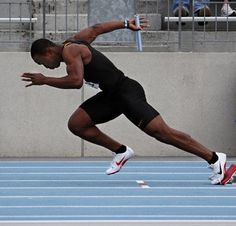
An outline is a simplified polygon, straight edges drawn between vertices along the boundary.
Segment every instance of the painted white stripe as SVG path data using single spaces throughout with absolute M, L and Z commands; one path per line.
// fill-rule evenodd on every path
M 150 188 L 150 187 L 145 181 L 141 180 L 136 180 L 136 181 L 141 188 Z
M 172 174 L 181 175 L 205 175 L 210 173 L 208 172 L 147 172 L 139 171 L 136 171 L 132 172 L 120 172 L 119 175 L 135 175 L 139 174 L 152 175 L 174 175 Z M 0 175 L 3 174 L 2 175 L 6 174 L 7 175 L 19 175 L 17 174 L 26 175 L 53 175 L 57 174 L 68 175 L 70 174 L 75 175 L 105 175 L 105 172 L 80 172 L 60 173 L 43 173 L 45 172 L 31 173 L 27 172 L 25 173 L 0 173 Z
M 44 179 L 45 180 L 31 179 L 16 179 L 18 180 L 13 179 L 9 179 L 7 180 L 0 180 L 0 182 L 134 182 L 134 180 L 130 180 L 126 179 L 122 180 L 108 180 L 110 179 L 104 180 L 94 180 L 90 179 L 84 180 L 61 180 L 63 179 L 58 180 Z M 172 183 L 181 182 L 189 182 L 193 183 L 201 182 L 205 182 L 208 180 L 187 180 L 189 179 L 183 180 L 177 180 L 179 179 L 173 180 L 149 180 L 148 178 L 148 182 L 168 182 Z
M 82 205 L 76 205 L 72 206 L 66 205 L 48 205 L 42 206 L 44 205 L 24 206 L 20 206 L 8 205 L 6 206 L 0 206 L 0 208 L 7 209 L 17 208 L 15 209 L 22 208 L 26 209 L 31 208 L 54 208 L 89 208 L 87 209 L 94 208 L 228 208 L 232 209 L 236 208 L 236 206 L 232 206 L 222 205 L 223 206 L 217 205 L 219 206 L 211 205 L 169 205 L 90 205 L 92 206 L 86 205 L 88 206 Z
M 140 185 L 141 188 L 151 188 L 147 185 Z
M 232 223 L 236 222 L 236 220 L 216 220 L 218 221 L 214 220 L 149 220 L 144 220 L 141 219 L 137 220 L 18 220 L 17 223 L 23 223 L 27 224 L 32 223 L 96 223 L 140 223 L 182 223 L 225 223 Z M 16 221 L 11 220 L 7 220 L 7 223 L 16 223 Z M 1 221 L 0 219 L 0 223 L 6 223 L 6 221 Z
M 81 187 L 77 186 L 69 187 L 46 187 L 23 187 L 2 187 L 1 185 L 0 190 L 4 190 L 9 189 L 7 190 L 14 189 L 18 190 L 33 189 L 40 190 L 44 189 L 61 190 L 69 189 L 78 190 L 88 190 L 86 189 L 94 190 L 98 190 L 96 189 L 103 190 L 107 190 L 114 189 L 112 190 L 119 189 L 117 190 L 125 189 L 129 189 L 131 190 L 140 189 L 135 186 L 136 187 L 115 187 L 117 188 L 111 187 Z M 156 190 L 164 190 L 169 189 L 174 190 L 172 189 L 185 190 L 200 190 L 198 189 L 205 190 L 236 190 L 236 186 L 226 186 L 212 185 L 208 185 L 210 186 L 198 187 L 194 186 L 186 187 L 173 186 L 165 187 L 167 186 L 159 187 L 152 187 L 149 189 Z
M 136 180 L 137 183 L 140 184 L 144 183 L 144 181 L 142 180 Z
M 219 195 L 220 196 L 214 195 L 216 196 L 211 196 L 205 195 L 207 196 L 202 195 L 198 196 L 197 195 L 193 196 L 191 195 L 187 196 L 179 195 L 171 195 L 167 196 L 159 195 L 113 195 L 102 195 L 80 196 L 74 195 L 70 196 L 58 195 L 43 195 L 37 196 L 39 195 L 32 196 L 34 195 L 30 195 L 28 196 L 25 195 L 21 196 L 0 196 L 0 199 L 10 199 L 15 198 L 13 199 L 28 198 L 38 199 L 45 198 L 56 198 L 60 199 L 75 198 L 89 198 L 87 199 L 93 198 L 91 199 L 97 198 L 101 198 L 103 199 L 110 198 L 108 199 L 112 198 L 116 199 L 116 198 L 120 199 L 121 198 L 157 198 L 183 198 L 187 199 L 187 198 L 191 199 L 206 198 L 236 198 L 236 196 L 232 195 L 225 196 Z
M 103 169 L 106 167 L 104 166 L 16 166 L 0 166 L 0 169 Z M 205 167 L 203 166 L 195 166 L 197 167 L 191 166 L 154 166 L 128 166 L 128 165 L 124 168 L 133 169 L 141 168 L 148 169 L 201 169 Z M 206 166 L 205 168 L 207 168 Z
M 190 219 L 195 218 L 210 219 L 214 218 L 215 219 L 219 219 L 222 221 L 222 218 L 231 219 L 235 219 L 236 217 L 236 216 L 228 215 L 203 215 L 158 215 L 79 215 L 81 216 L 75 215 L 29 215 L 2 215 L 0 218 L 8 218 L 6 219 L 13 218 L 11 219 L 18 218 L 26 218 L 30 219 L 37 218 L 47 218 L 45 219 L 56 218 L 58 219 L 63 218 L 82 218 L 80 219 L 86 218 L 90 218 L 88 219 L 95 218 L 110 218 L 114 219 L 119 218 L 125 219 L 124 218 L 149 218 L 168 218 L 166 219 L 173 218 L 186 218 Z M 236 220 L 234 220 L 231 222 L 236 222 Z M 222 222 L 224 222 L 229 221 L 227 220 L 226 220 Z
M 0 164 L 1 162 L 6 163 L 104 163 L 104 162 L 106 163 L 110 161 L 110 159 L 106 160 L 65 160 L 67 161 L 61 160 L 0 160 Z M 179 163 L 185 162 L 189 163 L 190 162 L 201 163 L 205 163 L 205 161 L 197 160 L 132 160 L 129 162 L 138 163 L 148 163 L 146 162 L 155 163 L 170 163 L 168 162 L 175 163 Z
M 134 180 L 101 180 L 82 180 L 50 180 L 52 179 L 45 180 L 27 179 L 29 180 L 21 179 L 17 180 L 13 179 L 8 179 L 10 180 L 0 180 L 0 182 L 134 182 Z M 175 179 L 177 180 L 149 180 L 147 181 L 154 182 L 168 182 L 172 183 L 181 182 L 192 182 L 190 183 L 199 182 L 205 182 L 208 180 L 181 180 Z
M 31 198 L 35 199 L 48 198 L 58 198 L 62 199 L 73 198 L 89 198 L 87 199 L 93 198 L 91 199 L 98 198 L 103 198 L 101 199 L 110 198 L 133 198 L 174 198 L 187 198 L 191 199 L 206 198 L 236 198 L 236 196 L 232 195 L 226 196 L 216 196 L 218 195 L 212 196 L 205 196 L 203 195 L 197 196 L 188 195 L 190 196 L 174 195 L 165 196 L 159 195 L 161 196 L 157 195 L 113 195 L 115 196 L 109 195 L 102 195 L 80 196 L 73 195 L 71 196 L 50 195 L 42 196 L 33 196 L 31 195 L 27 196 L 23 195 L 25 196 L 0 196 L 0 199 L 9 199 L 16 198 L 14 199 L 23 198 Z

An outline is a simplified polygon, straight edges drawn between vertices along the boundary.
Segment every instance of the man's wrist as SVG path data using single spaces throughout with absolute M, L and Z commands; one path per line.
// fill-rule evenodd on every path
M 130 20 L 126 19 L 124 21 L 124 28 L 127 29 L 129 28 L 129 21 Z

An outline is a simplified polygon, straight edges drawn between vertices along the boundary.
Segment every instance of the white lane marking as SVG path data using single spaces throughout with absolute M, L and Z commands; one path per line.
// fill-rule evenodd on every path
M 141 180 L 136 180 L 137 184 L 142 188 L 150 188 L 150 187 L 145 181 Z

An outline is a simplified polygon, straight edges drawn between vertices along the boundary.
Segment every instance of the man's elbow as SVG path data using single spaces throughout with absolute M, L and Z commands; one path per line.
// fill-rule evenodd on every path
M 80 89 L 83 85 L 83 80 L 77 79 L 73 79 L 72 84 L 73 88 L 78 89 Z

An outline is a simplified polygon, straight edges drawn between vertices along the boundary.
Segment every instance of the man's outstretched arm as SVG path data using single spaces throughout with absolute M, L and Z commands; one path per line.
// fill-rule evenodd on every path
M 88 42 L 89 43 L 93 42 L 96 38 L 98 36 L 105 33 L 111 32 L 115 30 L 127 28 L 134 31 L 137 31 L 146 27 L 147 27 L 147 20 L 143 18 L 141 18 L 140 21 L 140 27 L 136 26 L 135 23 L 135 19 L 131 19 L 124 21 L 112 21 L 96 24 L 90 27 L 86 28 L 82 30 L 78 33 L 71 39 L 76 40 L 84 40 Z
M 40 73 L 25 73 L 21 76 L 23 81 L 27 82 L 29 83 L 25 86 L 28 87 L 36 85 L 46 85 L 62 89 L 77 89 L 81 88 L 83 84 L 83 80 L 84 70 L 81 54 L 80 48 L 78 45 L 73 47 L 72 45 L 68 46 L 69 47 L 64 48 L 63 57 L 66 64 L 66 68 L 68 75 L 61 77 L 52 77 L 46 76 Z

